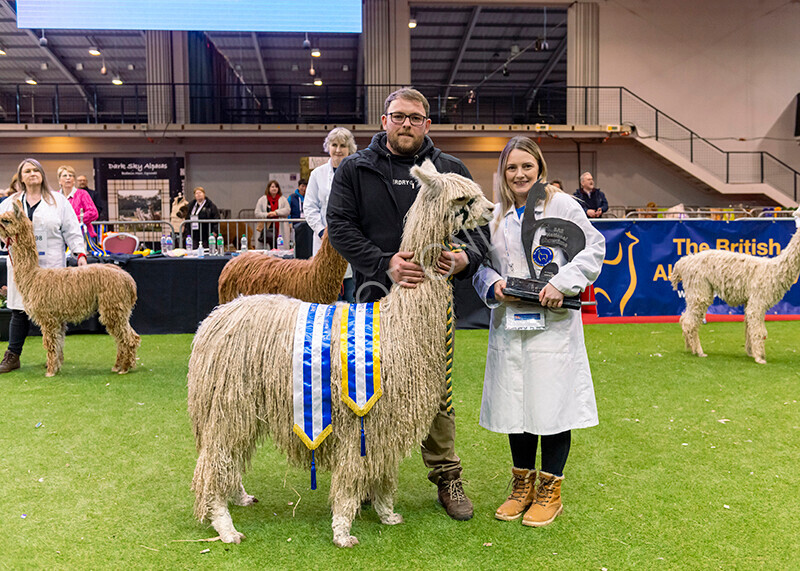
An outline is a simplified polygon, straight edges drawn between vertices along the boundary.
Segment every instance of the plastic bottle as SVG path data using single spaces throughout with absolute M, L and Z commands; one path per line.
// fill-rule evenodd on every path
M 163 232 L 162 234 L 160 243 L 161 247 L 161 250 L 162 254 L 166 254 L 167 250 L 167 241 L 166 236 Z
M 202 240 L 199 240 L 198 244 L 197 255 L 198 258 L 204 258 L 205 254 L 204 255 L 204 250 Z
M 245 253 L 248 249 L 248 243 L 247 239 L 246 234 L 243 234 L 241 240 L 241 244 L 240 251 Z
M 165 244 L 166 252 L 171 252 L 174 248 L 173 240 L 172 237 L 171 233 L 166 236 L 165 240 Z
M 185 248 L 187 252 L 187 256 L 192 256 L 193 254 L 193 244 L 191 235 L 186 236 L 185 244 Z
M 211 233 L 210 237 L 209 238 L 209 255 L 212 256 L 216 255 L 216 237 L 215 233 Z
M 277 249 L 283 250 L 284 248 L 284 241 L 282 236 L 283 235 L 279 233 L 277 238 L 277 242 L 276 243 Z
M 217 255 L 224 255 L 225 251 L 224 239 L 223 238 L 221 234 L 217 236 Z

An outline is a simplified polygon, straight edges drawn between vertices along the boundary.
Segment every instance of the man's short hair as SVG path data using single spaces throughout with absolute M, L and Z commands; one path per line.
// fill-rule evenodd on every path
M 304 185 L 308 186 L 308 182 L 305 178 L 301 178 L 298 182 L 298 187 Z
M 579 182 L 582 183 L 584 179 L 587 175 L 592 176 L 591 173 L 592 172 L 587 171 L 583 173 L 582 173 L 579 178 Z
M 384 106 L 384 115 L 388 114 L 388 109 L 392 101 L 399 99 L 403 99 L 420 103 L 423 107 L 425 112 L 425 117 L 429 116 L 430 109 L 429 102 L 421 92 L 413 88 L 406 87 L 397 90 L 393 92 L 386 98 Z

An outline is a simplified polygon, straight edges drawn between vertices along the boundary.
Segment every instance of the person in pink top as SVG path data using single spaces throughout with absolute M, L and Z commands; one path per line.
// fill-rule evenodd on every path
M 81 217 L 80 213 L 83 208 L 83 223 L 86 225 L 89 236 L 96 237 L 96 233 L 91 223 L 98 219 L 98 212 L 96 207 L 90 196 L 86 191 L 75 186 L 76 178 L 76 174 L 75 169 L 71 166 L 63 165 L 58 168 L 57 173 L 61 191 L 70 203 L 80 222 Z

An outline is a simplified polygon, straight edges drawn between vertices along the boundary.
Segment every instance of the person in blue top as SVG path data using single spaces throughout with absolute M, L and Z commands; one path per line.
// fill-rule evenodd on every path
M 301 178 L 298 183 L 298 187 L 289 198 L 290 212 L 290 218 L 294 219 L 305 218 L 303 206 L 306 191 L 308 182 L 306 179 Z M 294 222 L 295 229 L 301 222 Z
M 305 220 L 304 200 L 308 183 L 307 179 L 301 178 L 298 182 L 298 187 L 289 198 L 290 214 L 290 219 L 303 219 L 303 221 L 298 221 L 292 222 L 294 233 L 294 241 L 295 257 L 299 259 L 306 259 L 310 258 L 312 254 L 313 238 L 313 233 L 309 225 Z

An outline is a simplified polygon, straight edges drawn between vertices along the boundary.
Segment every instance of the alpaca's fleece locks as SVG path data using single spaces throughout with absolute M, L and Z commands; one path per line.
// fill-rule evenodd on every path
M 453 294 L 448 281 L 433 271 L 446 239 L 457 232 L 490 222 L 492 206 L 476 183 L 456 174 L 440 174 L 429 161 L 411 171 L 422 187 L 407 217 L 401 250 L 415 252 L 415 259 L 424 267 L 429 278 L 412 290 L 395 285 L 382 302 L 380 311 L 382 396 L 366 416 L 367 456 L 360 457 L 360 420 L 340 399 L 341 381 L 338 335 L 331 336 L 332 432 L 315 452 L 318 468 L 331 470 L 330 502 L 332 507 L 334 544 L 345 548 L 358 543 L 349 531 L 362 501 L 369 497 L 383 524 L 401 523 L 402 517 L 392 511 L 400 460 L 426 436 L 444 390 L 446 311 Z M 194 340 L 188 375 L 188 405 L 199 455 L 192 485 L 196 495 L 195 514 L 202 520 L 208 517 L 224 542 L 239 542 L 244 536 L 235 529 L 228 509 L 228 501 L 247 506 L 255 500 L 242 487 L 242 476 L 260 439 L 269 436 L 293 464 L 309 467 L 312 454 L 293 433 L 292 376 L 292 344 L 299 301 L 280 295 L 258 295 L 238 298 L 217 308 L 201 325 Z M 339 331 L 342 306 L 337 305 L 332 331 Z
M 136 283 L 128 273 L 114 265 L 98 264 L 67 268 L 40 268 L 32 224 L 23 211 L 21 203 L 15 201 L 14 208 L 0 216 L 0 236 L 10 243 L 11 258 L 14 266 L 14 277 L 24 303 L 26 313 L 41 328 L 44 346 L 47 353 L 47 376 L 54 376 L 62 367 L 66 323 L 80 323 L 99 311 L 99 320 L 115 339 L 117 346 L 117 358 L 112 371 L 124 374 L 135 366 L 136 354 L 141 339 L 128 323 L 137 298 Z
M 731 306 L 745 305 L 745 346 L 747 354 L 761 364 L 765 363 L 765 341 L 767 334 L 764 318 L 767 310 L 779 301 L 797 279 L 800 272 L 800 231 L 796 231 L 786 248 L 775 258 L 766 258 L 722 250 L 707 250 L 681 258 L 674 266 L 671 278 L 674 289 L 682 281 L 685 294 L 686 309 L 680 319 L 686 347 L 699 356 L 706 356 L 699 341 L 699 330 L 707 310 L 713 301 L 715 295 Z M 796 222 L 800 227 L 800 209 L 794 213 Z

